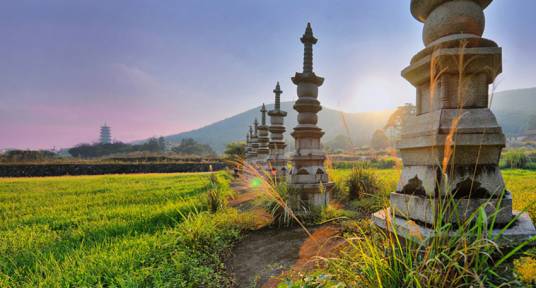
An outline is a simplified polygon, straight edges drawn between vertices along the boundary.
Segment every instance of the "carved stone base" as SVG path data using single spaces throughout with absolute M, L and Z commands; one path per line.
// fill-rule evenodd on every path
M 396 227 L 396 231 L 399 236 L 405 239 L 419 243 L 425 244 L 430 239 L 434 232 L 434 230 L 407 219 L 398 216 L 394 216 L 389 208 L 378 211 L 372 215 L 372 221 L 381 228 L 392 232 L 393 227 Z M 512 226 L 505 230 L 501 237 L 495 242 L 501 246 L 516 246 L 528 240 L 532 237 L 536 236 L 536 230 L 532 221 L 527 213 L 522 213 L 517 220 Z M 492 230 L 493 235 L 488 238 L 492 239 L 501 232 L 501 228 Z M 521 213 L 517 211 L 514 211 L 514 217 Z M 532 242 L 529 246 L 536 246 L 536 242 Z M 455 230 L 449 233 L 454 234 Z
M 436 199 L 426 196 L 421 196 L 404 194 L 393 192 L 390 196 L 390 201 L 391 207 L 397 216 L 433 225 L 438 213 L 436 206 L 441 207 L 448 207 L 447 211 L 443 211 L 444 221 L 455 224 L 464 222 L 471 217 L 473 213 L 483 206 L 487 214 L 490 215 L 496 211 L 498 198 L 460 199 L 452 199 L 450 205 L 446 205 L 438 206 L 441 204 L 436 203 Z M 512 218 L 512 198 L 511 193 L 507 192 L 499 205 L 499 210 L 496 217 L 496 224 L 507 224 Z

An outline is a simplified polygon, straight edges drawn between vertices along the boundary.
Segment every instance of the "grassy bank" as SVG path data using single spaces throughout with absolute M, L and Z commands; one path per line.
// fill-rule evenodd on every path
M 191 174 L 165 174 L 30 178 L 0 178 L 0 287 L 108 287 L 112 286 L 133 287 L 200 287 L 221 287 L 227 283 L 222 274 L 221 254 L 238 238 L 240 230 L 247 224 L 247 218 L 230 209 L 211 214 L 207 211 L 207 190 L 211 187 L 210 173 Z M 218 187 L 225 193 L 231 193 L 226 174 L 218 173 Z
M 338 196 L 343 201 L 348 201 L 353 184 L 368 185 L 375 193 L 362 195 L 356 200 L 347 202 L 347 209 L 360 211 L 361 220 L 349 219 L 343 222 L 345 245 L 335 258 L 324 258 L 320 261 L 323 265 L 315 270 L 299 275 L 292 275 L 293 279 L 281 284 L 280 287 L 533 287 L 536 283 L 535 269 L 536 265 L 536 249 L 521 245 L 516 247 L 497 247 L 495 238 L 489 236 L 493 227 L 494 215 L 487 215 L 481 210 L 474 216 L 473 221 L 461 222 L 455 227 L 447 223 L 436 227 L 436 237 L 425 238 L 417 226 L 411 232 L 413 237 L 426 241 L 426 245 L 420 246 L 419 242 L 401 241 L 397 233 L 386 233 L 369 220 L 371 213 L 387 206 L 390 192 L 395 191 L 401 171 L 391 169 L 385 170 L 367 169 L 363 171 L 346 169 L 329 171 L 336 184 Z M 513 207 L 517 210 L 527 209 L 533 220 L 536 216 L 536 172 L 524 170 L 504 170 L 503 175 L 508 188 L 513 193 Z M 442 237 L 448 233 L 450 237 Z M 412 226 L 413 221 L 407 221 Z M 361 178 L 355 179 L 356 175 Z

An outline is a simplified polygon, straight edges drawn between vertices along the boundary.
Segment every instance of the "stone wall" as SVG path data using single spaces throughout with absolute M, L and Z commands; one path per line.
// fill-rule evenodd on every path
M 225 169 L 227 165 L 221 162 L 215 162 L 213 163 L 169 163 L 123 164 L 0 164 L 0 177 L 28 177 L 51 176 L 76 175 L 92 175 L 115 174 L 150 173 L 167 173 L 190 172 L 208 172 L 212 166 L 213 171 Z

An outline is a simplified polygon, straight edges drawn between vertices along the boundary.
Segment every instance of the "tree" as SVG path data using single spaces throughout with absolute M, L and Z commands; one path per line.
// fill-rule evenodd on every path
M 185 155 L 206 156 L 215 156 L 216 154 L 214 151 L 209 145 L 205 144 L 198 143 L 198 142 L 191 138 L 184 138 L 186 139 L 182 139 L 180 144 L 172 149 L 172 151 L 176 152 L 176 153 Z
M 382 150 L 388 148 L 390 145 L 389 139 L 388 139 L 383 130 L 379 129 L 374 132 L 371 142 L 371 147 L 376 150 Z
M 416 106 L 410 103 L 406 103 L 406 104 L 397 108 L 390 116 L 384 128 L 388 135 L 391 142 L 392 143 L 399 139 L 402 129 L 407 122 L 408 118 L 414 116 L 416 113 Z
M 142 144 L 141 145 L 137 150 L 136 148 L 136 150 L 153 152 L 158 152 L 160 151 L 160 147 L 158 139 L 154 137 L 152 137 L 146 142 Z
M 69 149 L 68 152 L 71 156 L 75 157 L 86 158 L 93 158 L 105 156 L 113 154 L 130 152 L 133 146 L 124 143 L 118 142 L 113 143 L 105 144 L 98 143 L 92 144 L 80 144 L 74 147 Z
M 53 152 L 46 150 L 11 150 L 0 156 L 0 160 L 3 162 L 26 162 L 41 161 L 45 161 L 57 158 L 59 156 Z
M 246 143 L 242 141 L 238 141 L 240 142 L 234 142 L 227 144 L 224 153 L 227 158 L 232 159 L 241 159 L 245 158 L 245 153 Z
M 167 145 L 166 141 L 164 137 L 160 137 L 159 136 L 158 141 L 159 150 L 162 152 L 166 151 L 167 147 Z
M 105 144 L 101 143 L 89 144 L 80 144 L 68 150 L 69 154 L 74 157 L 87 158 L 94 158 L 112 155 L 115 154 L 135 152 L 165 152 L 166 148 L 165 140 L 163 137 L 157 138 L 153 137 L 148 140 L 144 143 L 135 145 L 127 144 L 121 142 L 117 142 Z
M 352 149 L 353 147 L 352 139 L 344 135 L 339 134 L 334 138 L 330 141 L 326 142 L 324 146 L 330 151 L 334 152 L 341 151 L 348 151 Z

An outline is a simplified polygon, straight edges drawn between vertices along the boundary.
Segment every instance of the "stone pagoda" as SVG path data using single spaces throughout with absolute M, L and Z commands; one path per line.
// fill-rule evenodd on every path
M 249 160 L 250 164 L 251 164 L 255 165 L 258 157 L 257 151 L 259 146 L 258 141 L 258 123 L 257 119 L 255 119 L 253 129 L 250 125 L 250 134 L 251 132 L 250 139 L 250 149 Z
M 287 161 L 285 157 L 285 148 L 286 146 L 283 135 L 285 131 L 284 120 L 287 114 L 287 112 L 281 110 L 280 103 L 280 96 L 283 92 L 280 88 L 279 82 L 278 81 L 275 88 L 273 91 L 275 95 L 275 100 L 274 109 L 269 111 L 268 114 L 270 117 L 270 125 L 269 129 L 270 133 L 270 140 L 269 145 L 270 153 L 268 159 L 268 163 L 274 176 L 281 177 L 285 177 L 287 173 Z
M 269 128 L 266 122 L 266 115 L 267 111 L 265 106 L 263 103 L 260 111 L 261 113 L 261 124 L 258 128 L 258 143 L 259 145 L 257 151 L 257 166 L 267 169 L 267 161 L 269 154 Z
M 100 136 L 99 140 L 100 144 L 108 144 L 112 143 L 111 128 L 105 123 L 100 129 Z
M 329 181 L 324 165 L 326 157 L 321 145 L 320 140 L 324 133 L 317 125 L 318 119 L 317 113 L 322 109 L 318 100 L 318 87 L 322 85 L 325 80 L 321 77 L 317 76 L 313 71 L 313 45 L 317 43 L 317 39 L 314 36 L 310 23 L 308 23 L 304 34 L 300 39 L 304 46 L 303 73 L 296 73 L 292 79 L 293 83 L 297 85 L 297 92 L 298 100 L 294 103 L 294 108 L 298 113 L 297 119 L 298 123 L 291 135 L 295 140 L 295 152 L 289 157 L 293 167 L 288 178 L 289 187 L 294 190 L 300 192 L 299 199 L 305 206 L 312 207 L 322 207 L 327 205 L 330 199 L 331 189 L 333 185 Z
M 443 222 L 457 224 L 465 220 L 483 204 L 487 213 L 493 213 L 501 195 L 505 190 L 505 185 L 498 166 L 501 151 L 505 144 L 505 137 L 494 115 L 489 108 L 489 86 L 502 71 L 502 51 L 494 41 L 482 38 L 485 24 L 484 10 L 493 0 L 411 0 L 411 12 L 416 19 L 424 24 L 423 35 L 424 48 L 413 57 L 409 66 L 402 71 L 402 76 L 416 88 L 416 116 L 410 117 L 403 128 L 398 146 L 404 166 L 397 190 L 390 195 L 390 209 L 374 213 L 373 219 L 377 225 L 386 228 L 386 212 L 395 217 L 391 220 L 400 235 L 411 238 L 415 224 L 425 237 L 434 231 L 429 228 L 439 224 L 437 215 L 440 209 L 445 212 Z M 523 214 L 510 229 L 506 230 L 503 239 L 514 243 L 525 240 L 536 232 L 528 214 Z M 507 191 L 499 206 L 496 222 L 497 226 L 503 226 L 513 218 L 511 193 Z M 414 224 L 406 220 L 413 220 Z

